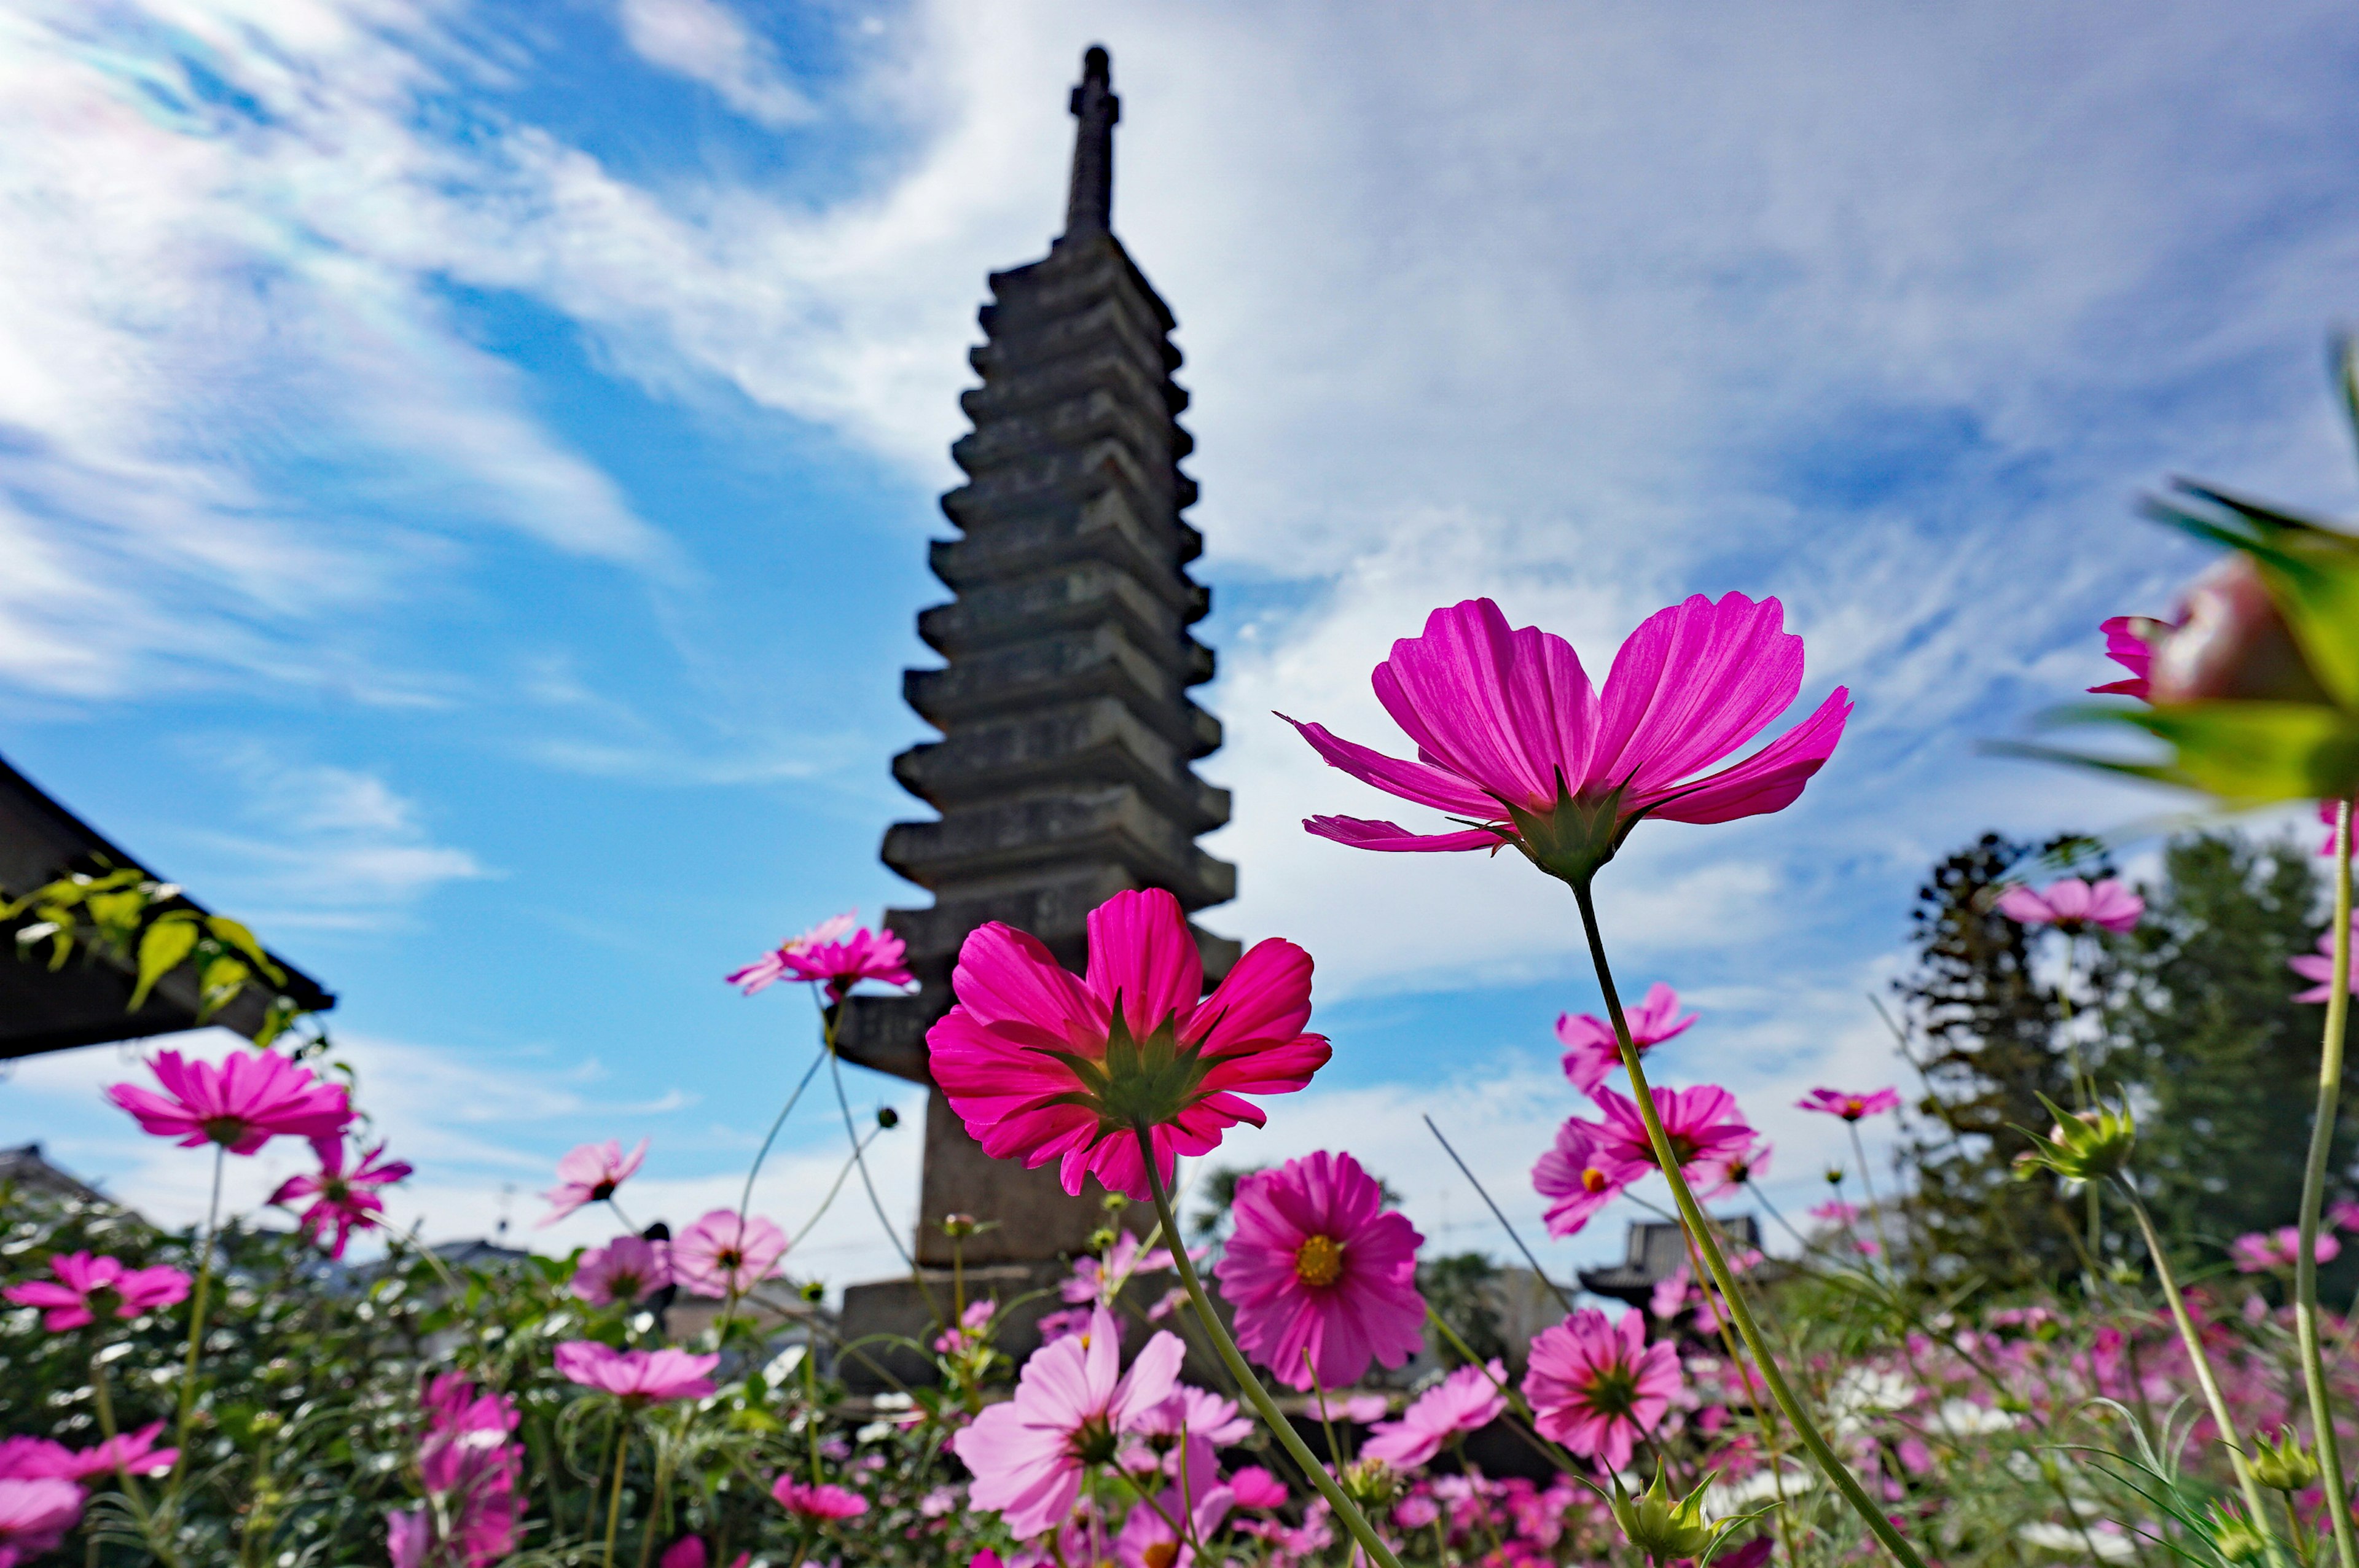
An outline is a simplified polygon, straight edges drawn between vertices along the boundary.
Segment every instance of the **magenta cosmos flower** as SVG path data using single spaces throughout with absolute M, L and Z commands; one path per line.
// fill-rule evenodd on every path
M 1626 1469 L 1636 1439 L 1652 1431 L 1664 1415 L 1680 1383 L 1678 1354 L 1669 1342 L 1646 1343 L 1644 1313 L 1630 1308 L 1614 1324 L 1598 1309 L 1582 1308 L 1532 1339 L 1524 1391 L 1538 1431 L 1576 1455 L 1592 1459 L 1608 1472 Z
M 553 1206 L 538 1223 L 539 1227 L 552 1225 L 591 1204 L 608 1201 L 620 1185 L 640 1168 L 649 1144 L 645 1138 L 625 1156 L 617 1139 L 576 1146 L 557 1162 L 560 1184 L 540 1195 Z
M 1153 1334 L 1126 1374 L 1120 1369 L 1120 1330 L 1110 1313 L 1094 1309 L 1089 1328 L 1041 1347 L 1026 1361 L 1013 1399 L 991 1406 L 951 1438 L 951 1446 L 973 1476 L 969 1502 L 976 1509 L 997 1511 L 1018 1540 L 1052 1530 L 1068 1517 L 1079 1498 L 1084 1469 L 1109 1464 L 1147 1411 L 1170 1397 L 1184 1352 L 1182 1342 L 1167 1331 Z
M 148 1064 L 164 1093 L 120 1083 L 106 1089 L 106 1098 L 134 1117 L 145 1133 L 178 1139 L 182 1147 L 200 1147 L 211 1141 L 242 1156 L 255 1153 L 273 1137 L 283 1134 L 318 1140 L 340 1137 L 353 1115 L 344 1087 L 319 1080 L 310 1071 L 266 1051 L 233 1052 L 217 1066 L 165 1049 Z
M 2094 926 L 2120 934 L 2134 929 L 2146 910 L 2142 898 L 2117 879 L 2104 879 L 2093 884 L 2079 877 L 2065 877 L 2036 892 L 2027 886 L 2011 886 L 1998 900 L 1995 907 L 2005 916 L 2027 926 L 2051 925 L 2072 935 Z
M 617 1351 L 595 1341 L 562 1342 L 554 1352 L 555 1368 L 571 1382 L 615 1395 L 633 1403 L 662 1402 L 709 1396 L 715 1390 L 708 1377 L 719 1363 L 719 1355 L 696 1355 L 674 1349 Z
M 82 1489 L 69 1481 L 52 1477 L 0 1479 L 0 1568 L 11 1568 L 31 1563 L 55 1549 L 81 1518 L 83 1497 Z
M 421 1399 L 428 1418 L 418 1453 L 418 1471 L 429 1501 L 388 1515 L 388 1552 L 395 1568 L 484 1568 L 511 1555 L 518 1541 L 521 1510 L 516 1497 L 524 1450 L 512 1435 L 521 1418 L 512 1398 L 483 1390 L 457 1373 L 444 1373 L 429 1381 Z
M 1716 824 L 1790 806 L 1835 748 L 1852 705 L 1840 687 L 1806 720 L 1750 758 L 1713 774 L 1698 776 L 1752 739 L 1790 706 L 1800 690 L 1803 641 L 1782 630 L 1782 605 L 1731 593 L 1716 603 L 1700 595 L 1650 616 L 1619 649 L 1603 691 L 1593 690 L 1571 643 L 1534 628 L 1512 630 L 1495 603 L 1482 599 L 1433 611 L 1420 638 L 1399 640 L 1371 677 L 1378 699 L 1418 748 L 1418 761 L 1399 761 L 1289 719 L 1326 762 L 1386 792 L 1468 820 L 1467 830 L 1420 836 L 1389 822 L 1321 816 L 1305 821 L 1308 831 L 1357 848 L 1391 851 L 1490 850 L 1512 843 L 1542 871 L 1583 886 L 1642 817 Z
M 367 1151 L 351 1170 L 345 1169 L 348 1153 L 345 1141 L 341 1137 L 313 1141 L 321 1166 L 317 1173 L 288 1178 L 266 1200 L 273 1206 L 290 1206 L 310 1200 L 297 1218 L 297 1229 L 327 1248 L 331 1258 L 342 1258 L 352 1231 L 376 1227 L 385 1206 L 375 1189 L 402 1181 L 411 1174 L 414 1167 L 402 1161 L 382 1161 L 383 1146 Z
M 788 1237 L 776 1224 L 757 1215 L 742 1218 L 734 1210 L 718 1209 L 707 1212 L 677 1238 L 670 1248 L 673 1276 L 682 1282 L 714 1295 L 743 1295 L 758 1281 L 770 1276 L 788 1249 Z
M 1234 1229 L 1216 1271 L 1222 1292 L 1235 1309 L 1236 1343 L 1292 1388 L 1312 1387 L 1343 1388 L 1359 1380 L 1372 1358 L 1395 1368 L 1421 1349 L 1425 1303 L 1415 1284 L 1416 1250 L 1423 1239 L 1403 1215 L 1384 1208 L 1381 1189 L 1351 1155 L 1321 1152 L 1239 1178 L 1233 1208 Z
M 807 1520 L 826 1521 L 856 1517 L 868 1511 L 867 1499 L 838 1485 L 800 1483 L 791 1473 L 779 1476 L 771 1488 L 772 1498 L 789 1512 Z
M 1797 1103 L 1798 1108 L 1837 1116 L 1847 1122 L 1856 1122 L 1870 1115 L 1898 1111 L 1901 1102 L 1897 1090 L 1889 1087 L 1865 1092 L 1841 1091 L 1821 1087 L 1815 1089 Z
M 2149 697 L 2149 675 L 2153 654 L 2149 634 L 2169 630 L 2167 624 L 2147 618 L 2124 615 L 2108 618 L 2098 628 L 2106 637 L 2105 655 L 2129 672 L 2128 677 L 2087 688 L 2091 694 L 2124 695 L 2145 700 Z
M 1557 1037 L 1567 1049 L 1563 1060 L 1564 1073 L 1576 1089 L 1585 1094 L 1603 1082 L 1620 1064 L 1619 1045 L 1610 1022 L 1589 1014 L 1574 1015 L 1561 1014 L 1556 1025 Z M 1696 1015 L 1677 1016 L 1680 1004 L 1675 989 L 1658 981 L 1651 986 L 1644 1000 L 1624 1013 L 1635 1047 L 1641 1053 L 1686 1031 L 1696 1020 Z
M 1650 1086 L 1654 1105 L 1683 1176 L 1691 1182 L 1701 1178 L 1700 1164 L 1753 1144 L 1756 1131 L 1744 1121 L 1734 1097 L 1722 1087 L 1708 1085 L 1679 1089 Z M 1601 1085 L 1591 1096 L 1601 1113 L 1601 1122 L 1588 1125 L 1595 1141 L 1591 1157 L 1609 1174 L 1626 1185 L 1658 1167 L 1637 1102 Z
M 1735 1149 L 1699 1162 L 1699 1178 L 1695 1185 L 1698 1197 L 1707 1201 L 1722 1197 L 1741 1188 L 1768 1170 L 1774 1150 L 1767 1141 Z
M 2299 1256 L 2299 1228 L 2288 1225 L 2273 1231 L 2249 1233 L 2236 1238 L 2228 1247 L 2231 1258 L 2238 1271 L 2250 1273 L 2295 1268 Z M 2330 1231 L 2321 1231 L 2315 1240 L 2314 1259 L 2322 1265 L 2339 1256 L 2340 1242 Z
M 2288 965 L 2299 977 L 2313 982 L 2310 987 L 2295 994 L 2290 1000 L 2299 1003 L 2323 1003 L 2332 996 L 2334 934 L 2330 930 L 2317 938 L 2315 954 L 2299 955 L 2288 960 Z M 2359 994 L 2359 962 L 2354 963 L 2349 987 L 2354 994 Z M 2359 916 L 2354 916 L 2354 943 L 2359 943 Z
M 594 1305 L 636 1304 L 674 1281 L 668 1246 L 638 1237 L 620 1237 L 603 1247 L 586 1250 L 580 1258 L 569 1285 L 571 1294 Z
M 1505 1368 L 1495 1358 L 1487 1367 L 1462 1366 L 1409 1405 L 1399 1421 L 1377 1423 L 1360 1449 L 1364 1457 L 1382 1459 L 1403 1471 L 1428 1464 L 1452 1437 L 1480 1430 L 1499 1417 L 1506 1408 Z
M 85 1449 L 76 1450 L 45 1439 L 21 1436 L 0 1442 L 0 1478 L 50 1477 L 84 1484 L 97 1477 L 124 1474 L 151 1476 L 169 1470 L 177 1461 L 179 1450 L 155 1446 L 166 1424 L 160 1421 L 133 1432 L 122 1433 Z
M 1310 1013 L 1311 959 L 1290 942 L 1267 938 L 1249 949 L 1209 998 L 1203 997 L 1201 955 L 1176 898 L 1161 889 L 1117 893 L 1088 916 L 1088 973 L 1077 980 L 1036 938 L 994 921 L 966 937 L 951 982 L 959 1003 L 928 1033 L 933 1078 L 986 1153 L 1035 1167 L 1057 1158 L 1065 1190 L 1078 1195 L 1087 1175 L 1139 1201 L 1152 1196 L 1134 1128 L 1148 1127 L 1167 1189 L 1179 1154 L 1205 1154 L 1239 1121 L 1263 1126 L 1266 1115 L 1244 1097 L 1299 1091 L 1332 1054 L 1325 1037 L 1302 1032 Z
M 132 1271 L 114 1257 L 78 1252 L 53 1256 L 49 1262 L 53 1281 L 28 1281 L 7 1286 L 0 1294 L 13 1303 L 44 1308 L 43 1327 L 54 1333 L 91 1324 L 100 1313 L 111 1310 L 118 1319 L 130 1320 L 152 1309 L 179 1303 L 190 1294 L 190 1276 L 167 1265 Z
M 1534 1189 L 1549 1201 L 1543 1218 L 1548 1233 L 1556 1238 L 1574 1235 L 1650 1165 L 1637 1168 L 1623 1158 L 1608 1162 L 1600 1156 L 1601 1141 L 1597 1125 L 1571 1118 L 1559 1130 L 1552 1147 L 1542 1153 L 1533 1171 Z
M 904 939 L 887 931 L 872 932 L 858 926 L 856 910 L 830 919 L 725 978 L 725 983 L 740 986 L 745 995 L 751 995 L 783 979 L 823 983 L 831 1000 L 841 1000 L 859 982 L 869 979 L 905 988 L 916 982 L 906 968 Z

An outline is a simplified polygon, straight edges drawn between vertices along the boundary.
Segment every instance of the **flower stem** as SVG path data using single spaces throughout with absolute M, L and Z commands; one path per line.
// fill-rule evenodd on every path
M 2322 1483 L 2340 1568 L 2359 1568 L 2359 1541 L 2355 1540 L 2321 1345 L 2315 1252 L 2329 1160 L 2339 1115 L 2352 967 L 2354 802 L 2348 796 L 2335 803 L 2332 968 L 2324 1024 L 2318 1095 L 2301 1195 L 2295 1283 L 2297 1332 Z
M 217 1143 L 208 1214 L 191 1299 L 190 1325 L 179 1400 L 176 1437 L 180 1452 L 174 1465 L 174 1476 L 187 1462 L 197 1374 L 200 1362 L 209 1293 L 227 1146 Z
M 2227 1447 L 2242 1496 L 2256 1530 L 2267 1531 L 2260 1490 L 2238 1440 L 2238 1433 L 2199 1332 L 2190 1315 L 2153 1221 L 2141 1198 L 2125 1180 L 2121 1182 L 2133 1217 L 2148 1249 L 2164 1295 L 2223 1444 Z
M 1904 1568 L 1926 1568 L 1926 1564 L 1830 1446 L 1791 1390 L 1766 1343 L 1713 1233 L 1712 1225 L 1680 1170 L 1680 1163 L 1655 1104 L 1614 982 L 1588 884 L 1573 885 L 1594 968 L 1649 1141 L 1682 1217 L 1721 1292 L 1725 1307 L 1753 1357 L 1771 1396 L 1812 1458 L 1883 1545 Z
M 628 1415 L 624 1415 L 617 1433 L 614 1469 L 612 1478 L 603 1556 L 605 1568 L 614 1568 L 621 1504 L 628 1447 Z
M 1211 1304 L 1183 1244 L 1171 1249 L 1183 1286 L 1220 1358 L 1266 1425 L 1374 1563 L 1384 1568 L 1402 1568 L 1397 1557 L 1325 1466 L 1320 1464 L 1245 1359 Z M 1143 1123 L 1136 1128 L 1151 1194 L 1166 1234 L 1177 1238 L 1181 1233 L 1160 1173 L 1149 1130 Z

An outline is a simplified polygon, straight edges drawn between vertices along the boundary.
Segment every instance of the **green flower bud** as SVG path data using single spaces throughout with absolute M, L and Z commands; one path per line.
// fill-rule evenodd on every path
M 1657 1476 L 1647 1488 L 1634 1500 L 1615 1480 L 1611 1506 L 1614 1517 L 1631 1545 L 1658 1563 L 1700 1556 L 1712 1541 L 1718 1530 L 1702 1515 L 1701 1496 L 1710 1476 L 1684 1499 L 1673 1499 L 1669 1493 L 1663 1470 L 1658 1466 Z
M 2316 1459 L 2302 1446 L 2290 1427 L 2281 1428 L 2277 1443 L 2273 1444 L 2256 1434 L 2250 1457 L 2254 1476 L 2263 1487 L 2290 1494 L 2299 1492 L 2317 1483 L 2321 1473 Z
M 901 1119 L 897 1109 L 889 1106 L 879 1108 L 876 1113 L 876 1121 L 881 1130 L 892 1130 L 897 1127 Z
M 2223 1505 L 2217 1507 L 2206 1521 L 2214 1549 L 2223 1559 L 2234 1564 L 2258 1562 L 2267 1555 L 2269 1541 L 2265 1534 Z
M 2027 1132 L 2035 1146 L 2017 1159 L 2017 1178 L 2028 1179 L 2040 1171 L 2051 1172 L 2070 1184 L 2083 1184 L 2115 1175 L 2126 1168 L 2137 1135 L 2133 1116 L 2126 1107 L 2100 1107 L 2075 1113 L 2064 1113 L 2043 1097 L 2041 1101 L 2059 1119 L 2045 1137 Z
M 1382 1459 L 1366 1458 L 1354 1461 L 1344 1467 L 1339 1478 L 1340 1487 L 1354 1503 L 1366 1509 L 1381 1509 L 1392 1503 L 1400 1493 L 1402 1476 Z

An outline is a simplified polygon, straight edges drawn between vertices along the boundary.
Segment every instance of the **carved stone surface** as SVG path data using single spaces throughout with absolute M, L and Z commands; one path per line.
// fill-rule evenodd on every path
M 929 561 L 955 598 L 919 615 L 919 633 L 946 663 L 906 675 L 906 699 L 941 736 L 895 759 L 895 776 L 939 816 L 890 827 L 881 852 L 886 864 L 934 895 L 931 908 L 886 911 L 922 988 L 914 998 L 855 998 L 842 1024 L 840 1047 L 852 1062 L 927 1082 L 924 1033 L 952 1002 L 948 982 L 961 943 L 980 924 L 997 919 L 1033 934 L 1070 967 L 1082 964 L 1088 912 L 1125 889 L 1168 888 L 1190 913 L 1234 897 L 1235 869 L 1196 848 L 1195 838 L 1229 819 L 1229 795 L 1197 779 L 1189 764 L 1220 746 L 1221 725 L 1187 695 L 1213 674 L 1213 655 L 1188 630 L 1209 611 L 1210 593 L 1186 575 L 1202 540 L 1180 517 L 1198 492 L 1178 465 L 1194 444 L 1176 421 L 1189 396 L 1169 379 L 1182 358 L 1169 340 L 1175 319 L 1110 230 L 1113 132 L 1119 113 L 1105 50 L 1091 49 L 1071 106 L 1079 122 L 1065 231 L 1044 260 L 990 276 L 992 300 L 979 314 L 986 340 L 970 357 L 984 384 L 961 400 L 975 428 L 951 449 L 968 481 L 940 502 L 960 536 L 933 543 Z M 1049 1167 L 1033 1172 L 984 1156 L 936 1091 L 929 1107 L 918 1259 L 929 1267 L 951 1262 L 938 1222 L 953 1211 L 1000 1223 L 967 1244 L 966 1261 L 982 1266 L 1042 1263 L 1078 1249 L 1104 1218 L 1096 1190 L 1069 1197 Z M 1238 944 L 1198 931 L 1209 975 L 1217 979 L 1236 960 Z

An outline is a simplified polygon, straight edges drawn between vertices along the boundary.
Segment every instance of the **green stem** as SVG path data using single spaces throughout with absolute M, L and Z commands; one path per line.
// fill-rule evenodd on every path
M 2095 1103 L 2094 1076 L 2084 1067 L 2074 1031 L 2076 1018 L 2071 993 L 2077 967 L 2078 935 L 2068 933 L 2066 968 L 2058 995 L 2064 1027 L 2067 1055 L 2073 1079 L 2075 1110 L 2085 1111 Z M 2101 1184 L 2092 1182 L 2084 1184 L 2087 1231 L 2086 1250 L 2093 1260 L 2102 1254 L 2102 1214 Z M 2093 1271 L 2087 1283 L 2089 1295 L 2094 1295 Z
M 605 1568 L 614 1568 L 621 1504 L 628 1447 L 628 1416 L 625 1415 L 617 1433 L 614 1470 L 612 1476 L 603 1556 Z
M 1261 1419 L 1372 1561 L 1384 1568 L 1402 1568 L 1397 1559 L 1354 1503 L 1314 1456 L 1245 1360 L 1211 1304 L 1183 1244 L 1171 1249 L 1183 1286 L 1219 1357 Z M 1134 1129 L 1141 1148 L 1147 1183 L 1166 1234 L 1177 1238 L 1182 1235 L 1162 1179 L 1148 1128 L 1143 1123 Z
M 2260 1488 L 2238 1441 L 2239 1435 L 2199 1332 L 2189 1313 L 2152 1218 L 2141 1198 L 2125 1179 L 2122 1183 L 2133 1217 L 2148 1249 L 2160 1286 L 2223 1445 L 2227 1448 L 2241 1494 L 2256 1529 L 2267 1532 L 2266 1518 Z
M 652 1554 L 662 1510 L 664 1498 L 670 1480 L 673 1467 L 669 1445 L 658 1447 L 658 1460 L 655 1475 L 653 1490 L 637 1568 L 647 1568 L 653 1560 Z
M 174 1477 L 188 1461 L 196 1381 L 201 1355 L 210 1289 L 226 1151 L 226 1146 L 217 1143 L 209 1210 L 191 1299 L 190 1324 L 179 1401 L 176 1439 L 180 1451 L 174 1466 Z
M 2321 1345 L 2315 1251 L 2328 1165 L 2339 1113 L 2352 966 L 2353 861 L 2353 800 L 2347 796 L 2337 803 L 2334 835 L 2333 964 L 2324 1024 L 2318 1095 L 2301 1195 L 2296 1273 L 2297 1334 L 2321 1476 L 2340 1568 L 2359 1568 L 2359 1541 L 2355 1540 Z
M 1906 1568 L 1926 1568 L 1926 1564 L 1830 1446 L 1795 1395 L 1770 1352 L 1721 1249 L 1710 1222 L 1680 1170 L 1680 1162 L 1658 1112 L 1614 982 L 1588 884 L 1573 884 L 1597 978 L 1614 1028 L 1623 1063 L 1658 1162 L 1671 1189 L 1677 1206 L 1721 1291 L 1724 1308 L 1732 1317 L 1774 1400 L 1813 1459 L 1886 1549 Z

